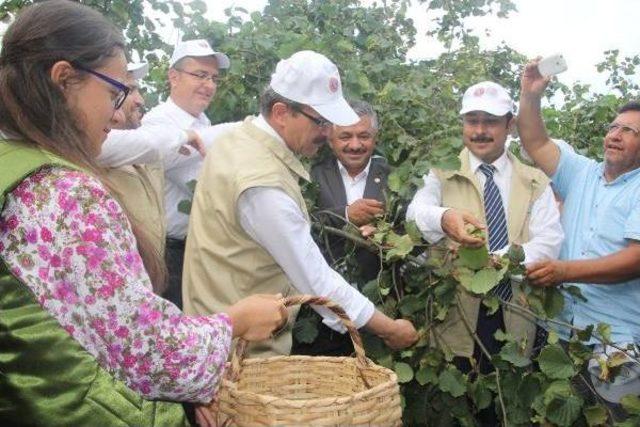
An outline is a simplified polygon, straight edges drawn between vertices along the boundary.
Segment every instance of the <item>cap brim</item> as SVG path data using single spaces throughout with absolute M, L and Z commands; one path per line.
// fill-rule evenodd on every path
M 148 63 L 137 63 L 133 64 L 128 64 L 127 71 L 128 69 L 128 73 L 130 73 L 134 80 L 138 80 L 143 78 L 147 75 L 149 67 Z
M 341 98 L 331 103 L 320 105 L 308 105 L 311 107 L 319 113 L 319 114 L 332 123 L 339 126 L 350 126 L 355 124 L 361 119 L 343 98 Z
M 513 109 L 503 106 L 496 106 L 492 104 L 480 102 L 476 102 L 470 105 L 464 106 L 463 107 L 458 114 L 462 115 L 470 112 L 477 111 L 482 111 L 495 116 L 503 116 L 510 112 L 513 113 Z

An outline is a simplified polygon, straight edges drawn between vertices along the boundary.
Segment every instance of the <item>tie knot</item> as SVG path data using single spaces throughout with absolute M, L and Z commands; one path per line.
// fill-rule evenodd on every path
M 496 169 L 495 166 L 482 163 L 479 167 L 479 168 L 484 175 L 488 178 L 492 178 L 494 173 Z

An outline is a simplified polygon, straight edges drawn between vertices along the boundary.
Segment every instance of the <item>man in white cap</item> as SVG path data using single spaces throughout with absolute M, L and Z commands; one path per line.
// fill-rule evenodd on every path
M 163 195 L 164 175 L 161 160 L 166 155 L 177 152 L 185 144 L 189 144 L 196 148 L 202 149 L 202 143 L 199 136 L 193 131 L 187 132 L 165 124 L 161 126 L 140 126 L 145 102 L 139 91 L 139 82 L 148 72 L 148 63 L 129 63 L 126 83 L 130 92 L 122 107 L 114 114 L 114 120 L 117 124 L 107 137 L 98 160 L 106 169 L 106 177 L 112 185 L 125 205 L 137 227 L 144 227 L 151 244 L 158 254 L 164 256 L 165 240 L 165 228 Z
M 170 60 L 168 75 L 170 94 L 168 99 L 149 111 L 142 120 L 143 126 L 171 126 L 176 129 L 186 131 L 195 131 L 201 135 L 205 147 L 210 146 L 214 139 L 233 124 L 212 125 L 205 113 L 216 93 L 221 69 L 227 69 L 230 65 L 229 58 L 223 53 L 214 51 L 206 40 L 181 41 L 176 47 Z M 195 151 L 186 157 L 176 153 L 164 157 L 165 184 L 164 193 L 167 230 L 166 241 L 166 258 L 169 275 L 169 283 L 167 292 L 164 296 L 182 309 L 181 278 L 189 216 L 177 209 L 180 202 L 191 199 L 192 193 L 188 183 L 196 179 L 202 164 L 203 156 Z
M 279 62 L 260 101 L 260 116 L 247 118 L 242 125 L 219 139 L 205 160 L 200 180 L 193 202 L 185 260 L 183 299 L 186 313 L 201 315 L 219 311 L 250 294 L 262 293 L 287 295 L 302 293 L 328 297 L 343 307 L 358 328 L 365 326 L 393 348 L 402 348 L 412 344 L 418 339 L 414 327 L 406 320 L 393 320 L 376 310 L 372 303 L 329 267 L 311 236 L 309 219 L 299 185 L 299 179 L 309 180 L 309 176 L 297 156 L 313 156 L 325 142 L 332 123 L 345 126 L 358 122 L 359 117 L 344 100 L 337 67 L 323 55 L 310 51 L 301 51 Z M 291 326 L 270 340 L 250 348 L 251 354 L 274 355 L 289 354 L 291 346 Z M 336 330 L 344 331 L 337 319 L 325 309 L 317 308 L 326 324 Z
M 415 221 L 427 241 L 434 243 L 445 237 L 461 245 L 473 247 L 487 245 L 490 252 L 503 255 L 512 243 L 522 245 L 525 253 L 525 264 L 558 256 L 563 237 L 558 211 L 548 179 L 537 169 L 524 165 L 506 149 L 506 141 L 514 126 L 514 104 L 506 90 L 496 83 L 485 81 L 472 86 L 465 92 L 462 102 L 462 136 L 465 147 L 460 154 L 461 169 L 452 171 L 433 169 L 424 179 L 424 187 L 417 192 L 408 208 L 407 219 Z M 463 310 L 485 346 L 492 355 L 498 353 L 502 345 L 492 336 L 497 329 L 505 331 L 518 340 L 526 340 L 526 355 L 532 354 L 536 328 L 535 322 L 514 310 L 502 308 L 491 316 L 478 296 L 459 288 Z M 457 310 L 450 310 L 446 319 L 438 328 L 437 335 L 454 353 L 461 368 L 468 371 L 468 358 L 475 357 L 483 374 L 493 370 L 489 360 L 480 352 Z M 507 280 L 499 284 L 493 291 L 500 299 L 517 302 L 519 289 Z M 486 241 L 469 233 L 468 224 L 484 229 L 487 235 Z

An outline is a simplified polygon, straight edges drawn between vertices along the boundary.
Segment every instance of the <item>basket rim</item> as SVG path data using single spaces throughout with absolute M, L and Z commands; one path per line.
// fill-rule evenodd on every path
M 302 404 L 306 406 L 325 406 L 328 404 L 344 404 L 356 400 L 365 399 L 377 394 L 391 385 L 399 388 L 396 372 L 383 366 L 377 365 L 367 358 L 369 364 L 364 368 L 384 374 L 389 379 L 369 389 L 357 392 L 349 396 L 344 396 L 328 397 L 308 399 L 289 399 L 269 394 L 259 393 L 248 391 L 238 389 L 237 382 L 232 381 L 225 376 L 222 380 L 221 389 L 226 388 L 229 393 L 241 397 L 243 396 L 262 403 L 287 405 L 296 407 Z M 245 359 L 241 362 L 241 366 L 249 365 L 266 364 L 273 362 L 297 360 L 304 361 L 319 362 L 327 360 L 335 361 L 338 360 L 345 360 L 351 363 L 356 363 L 356 359 L 352 357 L 315 356 L 296 355 L 292 356 L 275 356 L 264 358 L 253 358 Z

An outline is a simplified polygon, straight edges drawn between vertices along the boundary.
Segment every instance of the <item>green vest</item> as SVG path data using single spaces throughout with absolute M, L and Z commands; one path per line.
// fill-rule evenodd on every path
M 545 190 L 549 180 L 541 171 L 523 164 L 509 152 L 507 153 L 512 165 L 512 173 L 507 220 L 509 243 L 525 244 L 529 239 L 529 221 L 532 207 Z M 483 189 L 470 168 L 469 153 L 465 147 L 460 154 L 461 168 L 456 171 L 433 170 L 441 183 L 442 193 L 442 206 L 469 212 L 486 224 L 483 197 Z M 463 321 L 461 315 L 455 307 L 451 307 L 443 323 L 433 330 L 433 337 L 435 341 L 449 349 L 457 356 L 469 357 L 473 354 L 474 342 Z M 530 354 L 535 338 L 535 319 L 509 307 L 503 307 L 506 332 L 519 340 L 526 339 L 525 354 Z M 479 308 L 482 299 L 459 287 L 459 293 L 464 311 L 472 329 L 476 330 Z M 521 291 L 518 286 L 512 286 L 513 294 L 512 302 L 518 303 Z
M 275 187 L 281 189 L 294 200 L 306 216 L 306 207 L 298 182 L 300 178 L 309 180 L 309 175 L 301 163 L 287 146 L 251 123 L 250 117 L 242 125 L 219 138 L 207 155 L 199 179 L 193 202 L 186 245 L 183 279 L 183 298 L 185 313 L 203 315 L 225 311 L 227 307 L 252 294 L 270 294 L 281 293 L 286 296 L 296 293 L 282 269 L 267 251 L 247 235 L 236 216 L 237 199 L 245 190 L 255 187 Z M 265 356 L 286 355 L 290 353 L 292 337 L 290 327 L 272 339 L 251 345 L 248 352 L 252 356 Z M 291 317 L 295 318 L 297 310 L 289 310 Z
M 168 426 L 186 425 L 186 419 L 180 403 L 147 401 L 97 364 L 94 357 L 66 332 L 55 319 L 39 305 L 31 291 L 9 271 L 4 261 L 0 257 L 0 425 L 85 426 Z M 48 153 L 12 142 L 0 141 L 0 213 L 3 208 L 8 193 L 27 177 L 47 165 L 56 165 L 78 170 L 74 165 Z

